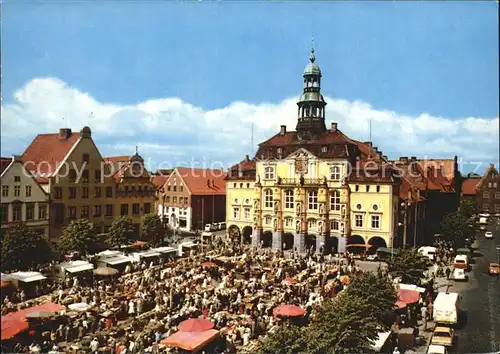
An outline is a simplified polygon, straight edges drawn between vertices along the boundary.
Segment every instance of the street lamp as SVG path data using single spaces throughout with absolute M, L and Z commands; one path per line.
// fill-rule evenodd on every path
M 408 207 L 412 205 L 411 204 L 410 202 L 406 203 L 407 202 L 402 202 L 401 204 L 403 216 L 403 223 L 398 222 L 398 226 L 403 226 L 403 243 L 402 248 L 406 248 L 407 230 L 407 225 Z

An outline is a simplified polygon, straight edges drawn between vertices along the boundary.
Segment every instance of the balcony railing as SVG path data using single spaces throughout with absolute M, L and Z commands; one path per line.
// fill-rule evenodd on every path
M 302 178 L 279 178 L 276 182 L 277 185 L 288 185 L 301 186 L 299 185 L 316 186 L 325 185 L 326 180 L 322 178 L 308 178 L 310 179 Z

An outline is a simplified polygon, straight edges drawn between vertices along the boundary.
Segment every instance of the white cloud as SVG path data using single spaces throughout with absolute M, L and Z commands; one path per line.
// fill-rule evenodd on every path
M 2 107 L 2 154 L 21 153 L 36 134 L 56 131 L 63 126 L 78 130 L 87 125 L 91 127 L 94 139 L 104 155 L 132 154 L 137 144 L 143 157 L 151 159 L 150 168 L 165 161 L 173 165 L 190 161 L 209 164 L 215 161 L 227 164 L 239 161 L 246 154 L 251 154 L 251 127 L 254 123 L 254 145 L 278 132 L 280 124 L 286 124 L 289 131 L 295 128 L 297 111 L 296 98 L 288 98 L 278 103 L 249 104 L 244 102 L 234 102 L 228 106 L 209 111 L 185 102 L 178 98 L 153 99 L 134 105 L 122 106 L 98 101 L 88 94 L 71 87 L 61 80 L 50 78 L 36 78 L 15 92 L 15 101 Z M 359 140 L 369 140 L 369 120 L 372 119 L 372 139 L 375 145 L 391 158 L 399 156 L 444 157 L 452 158 L 455 154 L 469 161 L 498 160 L 499 118 L 466 117 L 459 119 L 432 116 L 426 113 L 414 117 L 387 110 L 376 110 L 368 103 L 360 101 L 353 102 L 325 97 L 327 103 L 327 121 L 337 121 L 340 129 L 352 138 Z

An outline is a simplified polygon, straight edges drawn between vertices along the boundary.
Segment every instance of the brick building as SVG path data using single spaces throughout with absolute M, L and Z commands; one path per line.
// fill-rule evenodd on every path
M 488 168 L 484 174 L 478 182 L 476 186 L 476 195 L 477 211 L 485 213 L 500 213 L 500 179 L 499 174 L 494 165 L 495 164 L 490 164 Z

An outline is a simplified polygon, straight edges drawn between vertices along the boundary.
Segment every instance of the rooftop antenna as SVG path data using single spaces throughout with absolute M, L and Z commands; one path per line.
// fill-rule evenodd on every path
M 138 147 L 136 144 L 135 149 L 135 154 L 138 155 Z
M 254 153 L 254 122 L 252 122 L 251 129 L 251 150 L 253 156 Z
M 369 140 L 372 145 L 372 120 L 370 117 L 369 122 Z M 369 158 L 371 158 L 372 147 L 370 145 L 369 154 Z

